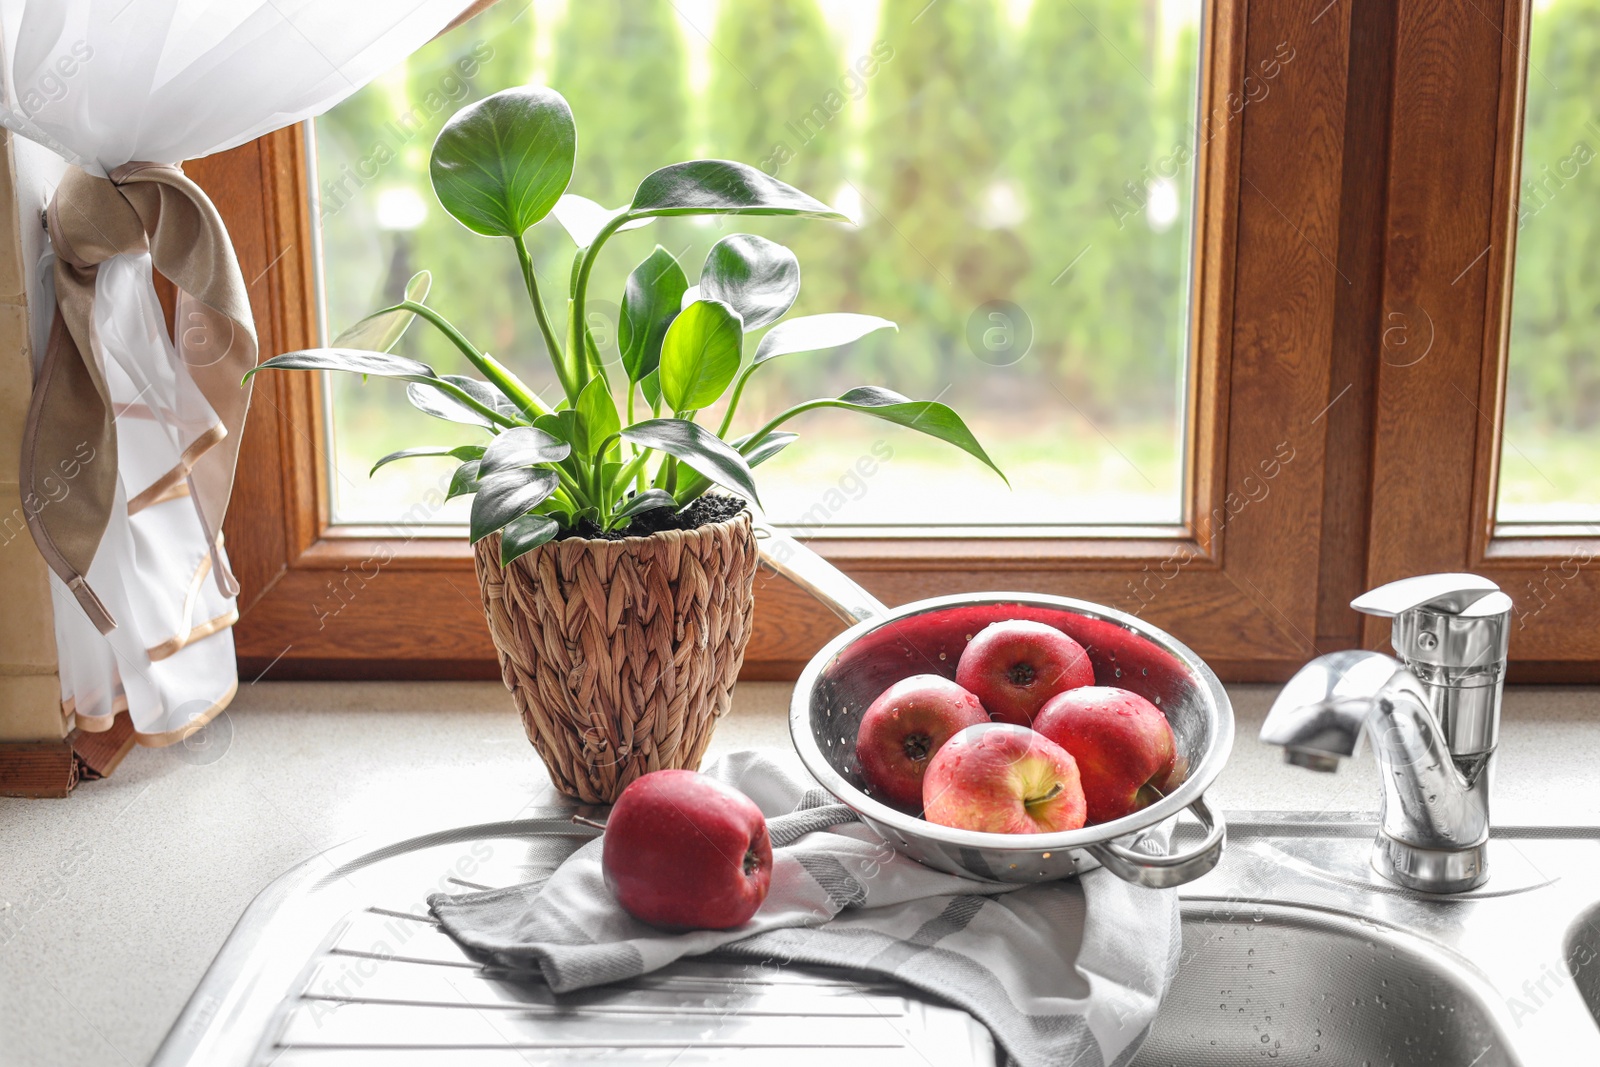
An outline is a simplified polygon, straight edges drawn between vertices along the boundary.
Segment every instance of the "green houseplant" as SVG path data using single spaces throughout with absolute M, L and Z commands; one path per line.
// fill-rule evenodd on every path
M 340 370 L 407 381 L 409 401 L 426 414 L 472 427 L 473 440 L 452 448 L 412 448 L 381 457 L 373 468 L 415 457 L 452 457 L 458 462 L 448 495 L 471 495 L 470 528 L 484 602 L 506 680 L 558 788 L 588 801 L 608 801 L 637 775 L 662 766 L 697 766 L 714 719 L 725 710 L 748 634 L 756 553 L 750 523 L 738 499 L 706 496 L 713 487 L 759 504 L 752 469 L 796 440 L 786 424 L 808 410 L 850 409 L 945 440 L 999 471 L 958 415 L 947 406 L 868 386 L 794 405 L 750 431 L 734 432 L 740 400 L 752 375 L 777 357 L 840 347 L 895 324 L 875 316 L 838 313 L 782 319 L 799 294 L 800 266 L 788 248 L 757 236 L 737 233 L 716 242 L 693 290 L 679 262 L 660 245 L 629 274 L 617 330 L 623 380 L 612 381 L 601 361 L 585 315 L 592 266 L 612 235 L 667 216 L 743 215 L 846 219 L 828 206 L 746 164 L 702 159 L 666 166 L 644 177 L 628 206 L 612 211 L 566 192 L 576 159 L 576 125 L 566 101 L 551 88 L 511 88 L 466 106 L 446 122 L 433 147 L 429 170 L 440 205 L 472 232 L 510 240 L 562 395 L 550 402 L 425 303 L 430 276 L 420 272 L 407 286 L 406 299 L 364 319 L 323 348 L 276 355 L 255 369 Z M 524 234 L 553 213 L 576 242 L 562 336 L 538 283 Z M 442 333 L 481 377 L 443 373 L 392 351 L 412 321 L 419 318 Z M 718 425 L 701 425 L 699 414 L 726 399 Z M 745 336 L 766 329 L 747 360 Z M 692 645 L 703 649 L 703 664 L 685 654 Z

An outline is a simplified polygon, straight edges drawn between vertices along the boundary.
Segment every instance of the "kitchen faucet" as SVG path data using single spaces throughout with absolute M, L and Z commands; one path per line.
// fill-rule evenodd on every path
M 1369 614 L 1394 618 L 1390 640 L 1399 658 L 1372 651 L 1349 650 L 1322 655 L 1302 668 L 1280 692 L 1262 727 L 1261 741 L 1283 747 L 1288 763 L 1326 772 L 1336 771 L 1340 759 L 1353 755 L 1363 729 L 1368 733 L 1380 766 L 1382 792 L 1379 827 L 1371 862 L 1379 874 L 1404 887 L 1430 893 L 1460 892 L 1481 885 L 1488 877 L 1489 796 L 1507 660 L 1511 599 L 1491 581 L 1472 574 L 1434 574 L 1395 581 L 1356 598 L 1351 607 Z

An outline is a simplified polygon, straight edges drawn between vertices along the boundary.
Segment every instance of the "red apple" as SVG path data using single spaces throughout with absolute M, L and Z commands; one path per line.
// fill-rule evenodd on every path
M 1028 727 L 1047 700 L 1064 691 L 1094 684 L 1094 669 L 1083 647 L 1065 633 L 1043 623 L 1021 620 L 1011 620 L 990 624 L 970 641 L 959 658 L 956 682 L 977 696 L 994 720 Z
M 1107 822 L 1144 808 L 1178 785 L 1187 772 L 1187 762 L 1177 755 L 1174 734 L 1163 712 L 1140 695 L 1118 688 L 1093 686 L 1075 689 L 1050 699 L 1033 722 L 1036 729 L 1076 757 L 1091 823 Z
M 976 697 L 950 680 L 939 675 L 925 674 L 906 678 L 886 689 L 866 710 L 858 730 L 856 753 L 863 776 L 877 798 L 913 812 L 921 809 L 925 769 L 933 755 L 952 736 L 966 727 L 990 721 L 987 713 Z
M 673 769 L 648 773 L 626 786 L 606 822 L 602 855 L 603 878 L 620 905 L 633 917 L 651 925 L 671 929 L 727 929 L 741 926 L 752 917 L 768 894 L 774 862 L 765 819 L 755 802 L 727 785 L 694 771 Z
M 925 816 L 929 822 L 961 829 L 998 833 L 1054 833 L 1083 827 L 1087 810 L 1077 768 L 1071 755 L 1049 739 L 1025 727 L 991 722 L 966 728 L 950 739 L 933 757 L 923 783 Z

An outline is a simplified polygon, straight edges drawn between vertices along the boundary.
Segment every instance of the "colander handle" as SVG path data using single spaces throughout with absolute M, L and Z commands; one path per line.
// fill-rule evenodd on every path
M 753 524 L 758 543 L 761 564 L 767 569 L 786 578 L 827 607 L 846 622 L 853 623 L 885 617 L 889 609 L 849 577 L 798 541 L 763 522 L 758 521 Z
M 1085 847 L 1106 868 L 1124 880 L 1144 887 L 1158 889 L 1175 887 L 1192 881 L 1211 871 L 1219 862 L 1225 843 L 1225 823 L 1220 815 L 1212 812 L 1201 797 L 1192 802 L 1188 808 L 1206 831 L 1201 843 L 1190 851 L 1158 855 L 1132 850 L 1113 841 Z

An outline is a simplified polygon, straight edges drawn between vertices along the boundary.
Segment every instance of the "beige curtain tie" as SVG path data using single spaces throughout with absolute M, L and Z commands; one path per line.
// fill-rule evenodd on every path
M 85 579 L 109 522 L 118 480 L 116 433 L 108 386 L 93 353 L 91 338 L 98 265 L 119 254 L 150 253 L 154 268 L 178 289 L 175 348 L 183 367 L 218 417 L 221 432 L 208 435 L 214 443 L 200 454 L 186 456 L 192 499 L 213 551 L 213 574 L 224 594 L 237 595 L 238 585 L 215 546 L 229 499 L 250 390 L 239 382 L 257 360 L 257 342 L 246 287 L 224 224 L 207 195 L 175 165 L 131 162 L 101 178 L 69 166 L 49 206 L 46 220 L 56 254 L 55 287 L 57 304 L 45 356 L 34 387 L 23 442 L 20 485 L 29 527 L 42 555 L 102 633 L 117 625 Z M 50 489 L 66 477 L 72 478 L 68 492 L 58 498 Z M 49 506 L 28 506 L 47 499 Z

